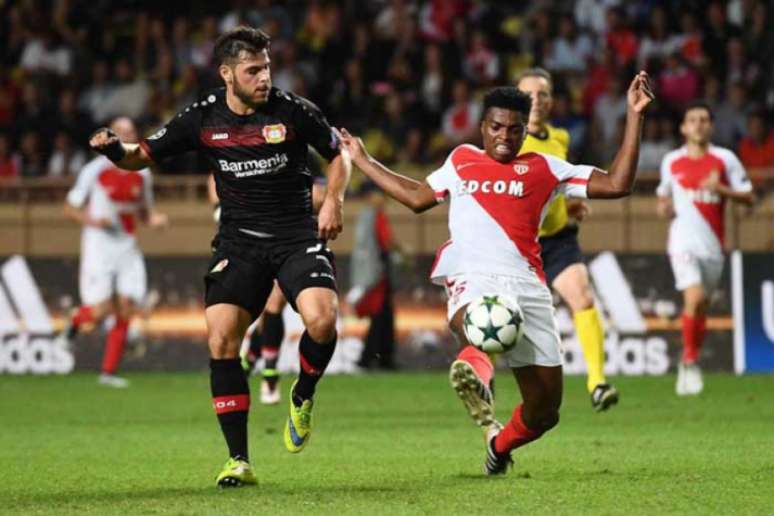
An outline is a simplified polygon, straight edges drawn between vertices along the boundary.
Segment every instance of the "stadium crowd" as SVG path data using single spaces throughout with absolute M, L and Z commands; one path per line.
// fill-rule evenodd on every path
M 542 66 L 555 74 L 553 124 L 567 128 L 571 135 L 570 159 L 603 165 L 609 162 L 619 142 L 625 107 L 625 79 L 644 68 L 654 79 L 659 102 L 646 123 L 640 169 L 655 171 L 665 153 L 678 145 L 677 116 L 688 101 L 702 96 L 715 109 L 715 143 L 735 149 L 747 168 L 764 170 L 752 177 L 774 176 L 774 132 L 768 127 L 774 105 L 774 6 L 763 0 L 698 1 L 606 0 L 499 2 L 464 0 L 273 1 L 268 0 L 190 1 L 182 12 L 178 2 L 154 2 L 147 0 L 20 0 L 0 5 L 0 179 L 75 175 L 87 159 L 87 135 L 116 115 L 129 115 L 148 134 L 207 90 L 221 85 L 213 66 L 212 45 L 218 33 L 243 23 L 261 28 L 271 35 L 273 85 L 308 97 L 321 107 L 332 123 L 362 134 L 373 155 L 382 161 L 407 166 L 438 162 L 457 143 L 477 140 L 480 96 L 489 86 L 510 82 L 526 66 Z M 206 172 L 194 157 L 162 166 L 167 173 Z

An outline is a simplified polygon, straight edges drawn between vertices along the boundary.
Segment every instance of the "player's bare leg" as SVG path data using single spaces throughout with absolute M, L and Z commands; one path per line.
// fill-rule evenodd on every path
M 98 380 L 100 384 L 120 388 L 128 387 L 129 383 L 126 379 L 116 376 L 117 370 L 123 355 L 126 343 L 130 319 L 135 310 L 134 302 L 130 298 L 123 296 L 117 296 L 112 304 L 115 321 L 107 335 L 100 376 Z M 108 312 L 97 312 L 101 316 L 96 320 L 102 320 Z
M 299 377 L 290 389 L 290 412 L 285 428 L 284 437 L 286 448 L 293 453 L 301 452 L 308 442 L 311 434 L 313 399 L 317 385 L 333 355 L 337 339 L 336 326 L 338 307 L 338 299 L 335 291 L 327 288 L 319 287 L 312 287 L 302 290 L 296 299 L 296 306 L 306 329 L 302 336 L 299 346 L 299 354 L 300 366 Z
M 586 265 L 582 263 L 576 263 L 567 267 L 558 274 L 552 283 L 552 287 L 556 290 L 572 312 L 577 338 L 582 349 L 587 366 L 587 389 L 590 394 L 593 408 L 598 411 L 604 411 L 618 402 L 619 396 L 618 391 L 606 381 L 604 373 L 605 356 L 604 345 L 604 329 L 600 315 L 594 303 L 594 298 Z
M 450 366 L 449 378 L 451 386 L 462 401 L 466 410 L 475 423 L 485 429 L 493 425 L 497 425 L 495 418 L 494 397 L 490 387 L 494 372 L 494 367 L 488 355 L 469 344 L 463 330 L 463 320 L 467 304 L 457 311 L 450 322 L 450 328 L 462 347 L 456 359 Z
M 676 393 L 682 396 L 699 394 L 703 389 L 703 379 L 698 363 L 706 329 L 706 312 L 709 304 L 707 295 L 702 285 L 698 284 L 687 287 L 683 291 L 683 297 L 684 305 L 681 323 L 682 323 L 683 350 L 681 362 L 678 366 L 678 374 L 676 386 Z
M 260 355 L 263 361 L 260 401 L 264 404 L 277 404 L 280 400 L 280 392 L 278 386 L 280 377 L 277 368 L 280 348 L 284 339 L 285 329 L 282 314 L 287 302 L 279 286 L 275 283 L 264 310 L 260 336 Z
M 205 311 L 208 333 L 208 343 L 210 354 L 211 389 L 214 408 L 229 450 L 230 459 L 216 481 L 219 486 L 226 487 L 257 483 L 248 461 L 248 440 L 247 425 L 250 402 L 249 387 L 238 358 L 241 341 L 252 319 L 251 315 L 242 308 L 232 304 L 220 303 L 209 306 Z
M 511 418 L 501 430 L 493 428 L 487 433 L 487 459 L 485 465 L 485 472 L 490 475 L 505 473 L 511 463 L 510 452 L 539 438 L 546 432 L 558 424 L 563 390 L 563 382 L 562 367 L 527 366 L 512 369 L 524 401 L 515 408 Z
M 65 346 L 71 347 L 73 341 L 80 331 L 83 325 L 94 325 L 100 323 L 113 309 L 113 299 L 107 299 L 107 300 L 91 304 L 84 304 L 78 307 L 70 314 L 60 337 Z

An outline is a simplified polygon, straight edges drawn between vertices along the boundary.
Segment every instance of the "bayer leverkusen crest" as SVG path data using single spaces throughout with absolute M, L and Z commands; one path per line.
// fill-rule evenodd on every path
M 287 131 L 285 125 L 280 123 L 281 124 L 277 124 L 267 125 L 263 127 L 262 134 L 266 142 L 272 144 L 276 144 L 285 141 Z

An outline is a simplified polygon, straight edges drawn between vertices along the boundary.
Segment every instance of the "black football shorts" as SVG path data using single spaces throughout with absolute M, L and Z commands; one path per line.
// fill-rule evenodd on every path
M 549 285 L 551 285 L 557 276 L 566 268 L 576 263 L 584 263 L 584 259 L 578 241 L 578 225 L 569 225 L 564 228 L 554 235 L 540 238 L 539 242 L 541 246 L 541 255 L 543 263 L 543 268 Z
M 254 319 L 262 312 L 276 278 L 285 297 L 295 310 L 297 297 L 302 290 L 312 287 L 321 287 L 337 291 L 334 255 L 321 240 L 314 238 L 286 239 L 260 239 L 248 236 L 221 235 L 213 241 L 213 255 L 205 278 L 205 306 L 223 303 L 236 305 L 246 309 Z

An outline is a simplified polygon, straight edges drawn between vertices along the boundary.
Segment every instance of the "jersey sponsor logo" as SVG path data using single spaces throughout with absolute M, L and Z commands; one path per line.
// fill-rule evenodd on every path
M 529 172 L 529 165 L 525 163 L 517 163 L 513 165 L 514 172 L 519 175 L 523 175 Z
M 691 201 L 695 203 L 712 204 L 721 204 L 721 198 L 719 194 L 715 192 L 709 190 L 703 189 L 689 189 L 685 188 L 684 191 L 686 195 Z
M 167 130 L 166 128 L 162 128 L 147 138 L 149 140 L 157 140 L 161 138 L 166 134 Z
M 229 138 L 229 135 L 226 131 L 226 133 L 215 133 L 211 136 L 211 140 L 225 140 Z
M 267 143 L 274 144 L 280 143 L 285 141 L 287 130 L 285 125 L 281 123 L 275 124 L 264 126 L 262 132 L 264 138 Z
M 39 374 L 57 373 L 62 374 L 71 372 L 74 366 L 74 356 L 56 337 L 50 315 L 43 301 L 38 287 L 23 257 L 17 255 L 10 258 L 0 268 L 0 332 L 0 373 L 22 374 L 26 373 Z
M 226 172 L 233 172 L 236 178 L 240 178 L 273 173 L 280 171 L 288 164 L 289 159 L 286 153 L 278 153 L 270 157 L 257 160 L 231 161 L 220 159 L 218 161 L 221 171 Z
M 497 181 L 488 180 L 480 181 L 471 179 L 458 182 L 456 195 L 460 196 L 465 195 L 470 195 L 480 191 L 487 194 L 492 193 L 500 195 L 507 195 L 517 197 L 523 197 L 524 193 L 524 183 L 521 181 L 511 180 L 507 181 L 503 180 L 495 180 Z

